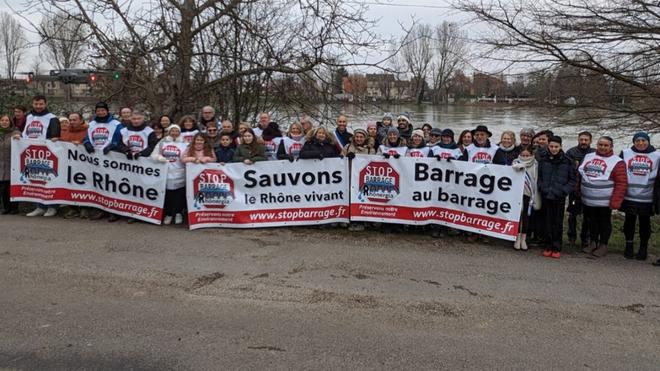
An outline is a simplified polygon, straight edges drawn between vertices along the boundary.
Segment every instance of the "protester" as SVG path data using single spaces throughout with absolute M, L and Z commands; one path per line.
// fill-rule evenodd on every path
M 14 134 L 13 138 L 17 139 L 21 137 L 28 140 L 48 140 L 55 141 L 59 140 L 61 129 L 59 119 L 53 114 L 48 111 L 46 96 L 38 95 L 32 99 L 32 110 L 28 115 L 26 119 L 26 124 L 22 132 L 22 135 Z M 54 217 L 57 213 L 57 205 L 46 205 L 37 203 L 35 210 L 25 215 L 31 217 L 41 216 L 48 217 Z
M 579 182 L 578 191 L 581 196 L 581 200 L 584 207 L 584 212 L 589 221 L 590 244 L 582 251 L 594 257 L 604 257 L 608 251 L 608 245 L 612 230 L 611 214 L 613 209 L 620 209 L 627 187 L 627 177 L 625 164 L 621 158 L 613 154 L 613 139 L 604 135 L 597 142 L 596 152 L 587 154 L 579 168 Z
M 290 125 L 286 136 L 280 139 L 277 148 L 277 159 L 283 160 L 287 159 L 293 161 L 299 158 L 300 152 L 305 142 L 305 136 L 302 125 L 299 123 L 295 122 Z
M 350 141 L 353 135 L 347 129 L 348 119 L 347 121 L 347 116 L 342 114 L 337 117 L 336 122 L 336 128 L 334 132 L 335 140 L 337 147 L 340 152 Z
M 384 141 L 387 136 L 387 132 L 392 125 L 394 119 L 394 115 L 391 113 L 384 113 L 382 120 L 383 121 L 377 122 L 378 132 L 376 143 L 378 145 Z
M 407 141 L 409 141 L 412 135 L 413 128 L 411 116 L 407 113 L 403 113 L 398 116 L 397 121 L 397 128 L 401 137 Z
M 589 227 L 588 218 L 582 212 L 582 202 L 575 191 L 569 195 L 569 203 L 567 208 L 568 216 L 568 235 L 570 247 L 575 249 L 577 237 L 577 216 L 583 214 L 580 232 L 580 239 L 581 249 L 587 248 L 589 244 Z M 586 130 L 578 134 L 578 145 L 569 149 L 566 153 L 567 156 L 572 162 L 576 172 L 586 155 L 595 151 L 591 146 L 592 140 L 592 134 Z
M 206 131 L 204 134 L 207 140 L 211 145 L 215 152 L 220 146 L 221 137 L 219 129 L 216 122 L 209 122 L 206 127 Z
M 535 148 L 535 155 L 538 161 L 541 158 L 547 149 L 547 146 L 551 137 L 554 136 L 553 132 L 549 130 L 542 130 L 536 134 L 533 138 L 533 144 Z
M 515 170 L 525 171 L 525 178 L 523 192 L 523 200 L 518 234 L 513 249 L 526 251 L 528 248 L 526 240 L 532 210 L 540 210 L 541 206 L 541 198 L 538 189 L 538 163 L 534 157 L 533 151 L 531 145 L 520 147 L 518 158 L 513 161 L 512 166 Z
M 660 160 L 660 153 L 650 143 L 650 136 L 645 132 L 638 132 L 633 137 L 633 146 L 622 151 L 620 155 L 627 167 L 627 187 L 624 199 L 621 205 L 621 209 L 625 214 L 624 230 L 625 240 L 625 248 L 624 257 L 628 259 L 646 260 L 648 255 L 648 244 L 651 234 L 651 223 L 650 219 L 653 214 L 653 206 L 654 188 L 658 174 L 658 168 Z M 639 250 L 635 256 L 633 243 L 635 231 L 636 219 L 639 219 Z
M 264 130 L 268 127 L 271 122 L 270 116 L 267 112 L 263 112 L 259 114 L 258 126 L 253 129 L 254 133 L 255 134 L 257 138 L 261 138 Z
M 18 105 L 14 107 L 14 117 L 12 118 L 12 122 L 14 127 L 17 130 L 22 132 L 25 126 L 27 117 L 26 116 L 27 112 L 27 108 L 23 105 Z
M 166 130 L 173 122 L 169 115 L 161 115 L 157 121 L 163 129 L 164 130 Z
M 119 122 L 125 127 L 130 125 L 131 121 L 131 117 L 133 112 L 132 108 L 128 107 L 122 107 L 120 110 L 119 115 L 120 117 Z
M 429 142 L 431 138 L 430 137 L 431 131 L 432 133 L 433 127 L 428 123 L 424 123 L 421 128 L 424 134 L 424 140 L 425 142 Z
M 159 140 L 163 139 L 165 135 L 165 131 L 166 127 L 163 126 L 161 122 L 158 121 L 154 122 L 149 126 L 153 129 L 157 140 Z
M 178 225 L 183 223 L 183 213 L 185 209 L 186 196 L 185 191 L 186 180 L 185 166 L 182 160 L 183 156 L 188 149 L 188 145 L 182 139 L 180 126 L 173 124 L 166 128 L 166 135 L 155 147 L 151 156 L 154 160 L 167 163 L 167 174 L 166 189 L 164 205 L 164 215 L 163 224 L 170 225 L 174 219 L 174 224 Z
M 121 136 L 120 131 L 124 126 L 111 115 L 109 113 L 109 106 L 104 102 L 98 102 L 95 106 L 95 115 L 88 125 L 87 134 L 83 142 L 88 153 L 93 153 L 96 151 L 106 154 L 117 146 L 121 140 Z M 128 110 L 132 113 L 132 109 L 124 108 L 121 110 L 123 114 Z
M 204 164 L 214 162 L 216 162 L 215 154 L 210 143 L 206 139 L 203 134 L 199 133 L 193 137 L 192 143 L 188 145 L 186 150 L 182 155 L 181 160 L 183 164 L 187 163 Z
M 262 132 L 261 136 L 261 140 L 265 148 L 266 158 L 269 160 L 277 160 L 277 154 L 278 146 L 282 133 L 279 128 L 278 124 L 274 122 L 270 122 L 267 126 Z
M 223 133 L 219 135 L 219 146 L 216 148 L 214 148 L 214 151 L 217 161 L 222 165 L 233 162 L 233 159 L 237 148 L 233 145 L 234 141 L 231 135 L 227 133 Z
M 325 127 L 318 127 L 306 135 L 305 142 L 301 150 L 300 155 L 300 159 L 319 159 L 339 157 L 340 153 L 335 143 L 334 136 L 329 133 Z
M 311 131 L 313 129 L 313 125 L 312 121 L 310 117 L 306 115 L 304 115 L 301 119 L 300 123 L 301 123 L 303 130 L 303 135 L 305 135 Z
M 60 118 L 60 122 L 62 123 L 60 140 L 64 142 L 68 142 L 77 145 L 83 144 L 87 136 L 89 125 L 85 123 L 81 114 L 77 112 L 72 113 L 68 115 L 70 116 Z
M 406 140 L 400 137 L 398 129 L 394 127 L 390 127 L 387 132 L 387 135 L 380 146 L 378 148 L 378 154 L 382 154 L 386 158 L 390 158 L 390 156 L 398 159 L 400 157 L 405 155 L 408 149 Z
M 217 120 L 215 114 L 215 109 L 211 106 L 204 106 L 201 111 L 201 112 L 198 130 L 201 129 L 202 132 L 205 132 L 210 122 L 211 123 L 216 123 L 217 125 Z M 182 134 L 183 132 L 183 128 L 181 120 L 178 125 L 182 128 Z M 194 123 L 194 117 L 193 120 Z
M 263 144 L 259 142 L 252 128 L 246 128 L 246 129 L 241 138 L 241 143 L 236 150 L 233 161 L 236 162 L 241 162 L 250 165 L 258 161 L 266 161 L 267 159 L 265 152 L 265 148 Z
M 367 130 L 366 130 L 368 135 L 367 139 L 368 145 L 376 149 L 377 145 L 375 144 L 379 143 L 378 138 L 378 128 L 377 123 L 373 121 L 369 121 L 367 124 Z
M 473 140 L 472 133 L 470 130 L 464 130 L 460 133 L 458 141 L 458 145 L 462 152 L 464 150 L 469 146 L 473 144 Z
M 220 134 L 226 134 L 230 135 L 231 139 L 231 145 L 235 148 L 239 143 L 238 136 L 239 138 L 239 133 L 235 131 L 232 122 L 228 120 L 223 120 L 221 126 L 221 130 Z
M 474 143 L 469 145 L 464 149 L 467 151 L 467 161 L 484 164 L 491 164 L 499 147 L 491 143 L 489 139 L 492 135 L 492 134 L 485 125 L 478 125 L 475 129 L 471 131 L 472 138 L 474 139 Z
M 240 143 L 243 135 L 247 130 L 251 128 L 250 124 L 246 122 L 240 122 L 238 126 L 238 134 L 239 136 L 238 141 L 240 145 Z
M 194 117 L 190 115 L 186 115 L 181 118 L 178 125 L 181 129 L 181 135 L 184 142 L 188 144 L 192 143 L 193 139 L 200 131 Z M 208 122 L 204 124 L 204 133 L 208 129 L 209 123 L 213 122 L 217 124 L 214 120 Z
M 424 138 L 424 132 L 420 129 L 415 129 L 412 134 L 411 139 L 406 152 L 405 156 L 410 157 L 427 157 L 431 154 L 431 150 L 426 144 Z
M 439 136 L 440 142 L 435 146 L 431 148 L 431 155 L 440 160 L 444 159 L 449 161 L 454 160 L 464 160 L 468 158 L 466 152 L 461 150 L 454 140 L 454 132 L 450 129 L 445 129 L 437 133 L 437 129 L 433 129 L 431 137 Z
M 500 139 L 500 143 L 498 144 L 498 148 L 493 159 L 493 164 L 505 165 L 510 166 L 513 162 L 518 157 L 520 149 L 517 145 L 516 140 L 515 133 L 512 131 L 504 131 L 501 135 Z
M 539 191 L 542 199 L 541 204 L 541 213 L 545 222 L 546 230 L 545 237 L 546 235 L 545 248 L 543 254 L 544 257 L 560 258 L 562 246 L 565 203 L 566 197 L 573 192 L 576 186 L 576 176 L 574 168 L 571 162 L 562 149 L 562 138 L 558 136 L 552 136 L 548 144 L 548 149 L 542 156 L 539 162 L 538 181 Z
M 346 156 L 347 158 L 352 159 L 357 155 L 372 155 L 378 153 L 369 142 L 368 134 L 365 130 L 361 129 L 356 129 L 350 143 L 345 146 L 342 151 L 342 156 Z
M 441 138 L 442 130 L 437 128 L 434 128 L 429 135 L 429 139 L 427 143 L 429 147 L 433 148 L 435 146 L 439 145 L 441 142 Z M 452 137 L 451 141 L 453 142 L 454 141 L 453 136 L 453 130 L 452 133 Z
M 529 128 L 524 128 L 520 130 L 520 147 L 523 147 L 532 146 L 533 137 L 535 136 L 535 132 L 533 129 Z
M 0 198 L 3 208 L 1 212 L 2 215 L 18 213 L 18 203 L 10 201 L 11 160 L 11 143 L 13 136 L 21 132 L 16 128 L 8 115 L 1 115 L 0 118 Z

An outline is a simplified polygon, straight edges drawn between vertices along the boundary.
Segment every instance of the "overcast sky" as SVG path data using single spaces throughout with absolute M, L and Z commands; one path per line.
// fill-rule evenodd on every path
M 413 19 L 419 22 L 433 24 L 438 24 L 445 20 L 461 23 L 465 21 L 465 16 L 451 9 L 447 0 L 354 0 L 364 2 L 369 8 L 368 17 L 379 20 L 375 31 L 385 37 L 398 36 L 402 34 L 400 23 L 410 25 Z M 0 10 L 11 11 L 10 7 L 21 11 L 26 0 L 0 0 Z M 24 71 L 34 65 L 34 61 L 38 54 L 36 47 L 28 52 L 19 70 Z M 27 32 L 29 40 L 36 44 L 39 40 L 33 32 Z M 29 23 L 22 19 L 18 19 L 26 29 L 29 29 Z M 43 61 L 42 65 L 45 69 L 49 65 L 47 61 Z M 30 19 L 35 23 L 39 23 L 40 19 Z

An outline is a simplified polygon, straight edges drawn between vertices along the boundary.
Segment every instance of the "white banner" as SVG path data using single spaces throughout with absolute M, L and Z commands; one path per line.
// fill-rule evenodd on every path
M 112 152 L 107 155 L 100 153 L 88 154 L 83 146 L 70 143 L 20 139 L 12 141 L 11 196 L 12 201 L 25 201 L 46 204 L 65 204 L 100 208 L 106 211 L 156 224 L 161 224 L 165 191 L 167 164 L 155 162 L 147 157 L 129 161 L 124 155 Z
M 488 165 L 459 161 L 449 162 L 432 158 L 414 158 L 406 157 L 385 159 L 380 156 L 358 156 L 352 161 L 351 202 L 351 220 L 423 225 L 428 224 L 438 224 L 508 240 L 514 240 L 517 234 L 521 211 L 524 177 L 524 173 L 509 166 Z
M 348 164 L 346 159 L 331 158 L 322 160 L 274 161 L 260 162 L 250 165 L 241 163 L 200 165 L 194 164 L 187 164 L 187 181 L 186 188 L 190 229 L 213 227 L 225 227 L 236 228 L 311 225 L 339 222 L 348 222 L 349 192 Z

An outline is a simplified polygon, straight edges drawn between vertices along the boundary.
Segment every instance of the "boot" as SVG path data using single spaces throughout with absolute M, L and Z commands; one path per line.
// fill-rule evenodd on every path
M 582 250 L 583 253 L 587 254 L 591 254 L 596 250 L 598 246 L 597 246 L 596 242 L 592 241 L 589 244 L 584 246 Z
M 640 245 L 640 247 L 636 256 L 635 257 L 636 260 L 644 261 L 646 260 L 648 256 L 647 249 L 647 244 L 642 244 L 644 245 Z
M 635 256 L 634 255 L 633 241 L 625 241 L 625 246 L 624 257 L 627 259 L 631 259 Z
M 526 251 L 528 250 L 527 241 L 526 243 L 526 238 L 527 234 L 526 233 L 522 233 L 524 234 L 521 234 L 521 243 L 520 247 L 522 251 Z
M 595 257 L 601 258 L 607 255 L 608 249 L 608 245 L 606 244 L 599 244 L 597 248 L 592 252 L 592 255 Z
M 517 236 L 517 238 L 514 243 L 514 249 L 516 250 L 520 250 L 521 248 L 522 234 L 519 233 Z

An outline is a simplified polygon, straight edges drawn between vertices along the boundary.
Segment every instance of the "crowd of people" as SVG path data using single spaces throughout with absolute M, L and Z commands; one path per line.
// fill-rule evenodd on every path
M 595 258 L 606 256 L 612 231 L 612 210 L 624 212 L 625 259 L 647 260 L 652 216 L 660 212 L 660 178 L 658 172 L 660 153 L 651 145 L 649 135 L 641 131 L 632 136 L 632 146 L 615 155 L 613 138 L 606 136 L 597 137 L 594 149 L 592 132 L 584 131 L 577 134 L 577 145 L 564 152 L 564 139 L 547 130 L 536 132 L 530 128 L 522 128 L 519 133 L 504 131 L 496 144 L 485 124 L 461 131 L 457 139 L 454 130 L 435 128 L 427 122 L 416 129 L 409 114 L 404 113 L 397 116 L 387 113 L 381 121 L 368 123 L 366 129 L 348 130 L 348 116 L 338 115 L 334 129 L 314 125 L 309 117 L 290 124 L 285 131 L 265 113 L 259 114 L 256 128 L 247 123 L 218 120 L 212 106 L 202 107 L 199 119 L 189 114 L 176 121 L 164 114 L 148 125 L 142 112 L 126 107 L 121 108 L 115 118 L 106 102 L 99 102 L 90 121 L 86 123 L 81 113 L 75 112 L 60 118 L 48 111 L 46 96 L 35 96 L 32 101 L 32 111 L 17 105 L 12 116 L 0 114 L 0 183 L 3 214 L 16 214 L 19 208 L 9 198 L 11 139 L 20 138 L 70 142 L 84 147 L 87 152 L 107 154 L 111 151 L 121 153 L 131 160 L 146 156 L 167 164 L 168 168 L 163 224 L 183 224 L 186 209 L 185 186 L 185 163 L 240 162 L 250 165 L 259 161 L 333 158 L 344 156 L 351 160 L 358 155 L 381 155 L 386 158 L 415 157 L 432 157 L 445 161 L 464 161 L 511 166 L 525 175 L 520 225 L 514 249 L 524 251 L 532 244 L 541 246 L 545 257 L 560 259 L 564 237 L 564 216 L 568 213 L 568 244 Z M 110 222 L 119 220 L 118 216 L 84 208 L 67 207 L 64 218 L 82 217 L 97 220 L 107 217 Z M 57 205 L 37 205 L 27 216 L 55 216 L 58 212 Z M 428 229 L 436 237 L 449 232 L 444 228 L 435 226 Z M 637 229 L 638 247 L 633 246 Z M 579 236 L 578 218 L 582 214 Z M 660 266 L 660 259 L 653 264 Z

